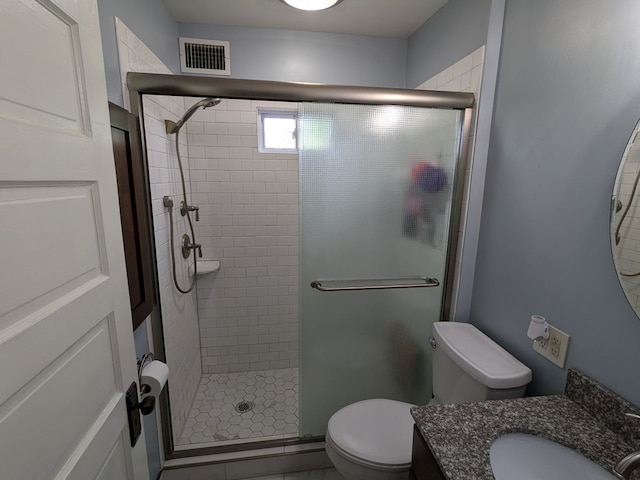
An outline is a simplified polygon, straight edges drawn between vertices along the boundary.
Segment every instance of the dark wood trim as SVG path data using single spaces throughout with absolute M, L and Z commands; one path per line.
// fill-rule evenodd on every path
M 149 315 L 153 307 L 153 284 L 151 247 L 152 243 L 148 221 L 149 215 L 149 206 L 146 195 L 146 182 L 141 145 L 141 138 L 138 119 L 123 108 L 110 102 L 109 108 L 113 146 L 119 196 L 121 220 L 133 324 L 134 331 Z

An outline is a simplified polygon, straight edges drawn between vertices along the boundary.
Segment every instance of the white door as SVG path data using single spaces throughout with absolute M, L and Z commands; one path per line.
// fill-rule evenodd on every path
M 135 448 L 130 447 L 124 393 L 137 376 L 111 142 L 96 0 L 0 0 L 0 479 L 7 480 L 74 479 L 148 479 L 144 438 L 140 438 Z

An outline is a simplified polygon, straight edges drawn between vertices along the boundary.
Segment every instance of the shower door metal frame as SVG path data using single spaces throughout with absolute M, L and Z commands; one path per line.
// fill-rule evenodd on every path
M 458 251 L 458 241 L 462 211 L 465 174 L 470 157 L 470 136 L 475 97 L 473 93 L 349 86 L 292 82 L 264 81 L 197 76 L 142 73 L 128 72 L 127 81 L 130 97 L 131 113 L 138 116 L 143 145 L 143 158 L 145 167 L 147 199 L 151 200 L 142 99 L 144 95 L 162 95 L 186 97 L 218 97 L 230 99 L 377 105 L 393 105 L 460 110 L 463 116 L 459 131 L 459 145 L 453 189 L 451 214 L 447 244 L 447 256 L 443 281 L 444 287 L 440 320 L 451 320 L 454 279 L 454 269 Z M 168 396 L 165 390 L 159 400 L 165 460 L 196 456 L 320 441 L 324 438 L 298 438 L 249 442 L 213 447 L 175 450 L 171 428 Z M 165 360 L 162 323 L 159 307 L 159 295 L 156 252 L 153 247 L 154 306 L 151 317 L 154 351 L 157 359 Z M 148 220 L 151 230 L 154 222 L 150 212 Z

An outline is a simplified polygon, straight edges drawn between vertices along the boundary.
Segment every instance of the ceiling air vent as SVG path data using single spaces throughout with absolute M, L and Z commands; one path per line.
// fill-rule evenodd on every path
M 186 38 L 180 37 L 180 48 L 181 72 L 223 75 L 230 75 L 229 42 L 201 39 Z

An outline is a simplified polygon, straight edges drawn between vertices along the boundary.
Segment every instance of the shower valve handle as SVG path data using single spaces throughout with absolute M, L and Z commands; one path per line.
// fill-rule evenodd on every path
M 202 253 L 202 248 L 201 244 L 195 243 L 193 243 L 188 247 L 198 252 L 198 257 L 202 258 L 203 254 Z
M 200 258 L 202 258 L 202 251 L 201 244 L 191 242 L 191 239 L 188 234 L 183 234 L 182 238 L 181 247 L 182 255 L 184 259 L 188 259 L 191 254 L 191 250 L 197 251 Z
M 184 201 L 181 201 L 180 206 L 180 211 L 182 216 L 184 216 L 189 212 L 195 212 L 195 220 L 198 221 L 200 220 L 199 215 L 199 207 L 195 206 L 189 205 Z

